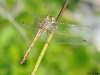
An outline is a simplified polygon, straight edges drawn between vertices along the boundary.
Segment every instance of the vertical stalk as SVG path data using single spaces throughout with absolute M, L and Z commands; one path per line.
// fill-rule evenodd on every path
M 36 72 L 42 59 L 45 52 L 48 46 L 48 44 L 50 41 L 54 33 L 54 31 L 52 31 L 49 36 L 46 43 L 45 44 L 39 56 L 35 66 L 31 74 L 31 75 L 35 75 Z M 66 0 L 66 1 L 61 10 L 56 20 L 56 22 L 60 22 L 58 21 L 60 20 L 65 9 L 69 1 L 70 0 Z

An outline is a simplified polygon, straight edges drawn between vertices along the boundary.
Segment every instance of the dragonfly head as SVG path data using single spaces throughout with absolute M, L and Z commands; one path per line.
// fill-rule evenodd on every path
M 55 20 L 53 16 L 51 16 L 47 15 L 46 18 L 47 20 L 51 22 L 55 22 Z

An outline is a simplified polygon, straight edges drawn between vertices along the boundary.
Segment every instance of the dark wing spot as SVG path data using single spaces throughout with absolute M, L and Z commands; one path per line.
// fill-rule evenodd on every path
M 21 23 L 24 24 L 24 22 Z
M 84 42 L 86 42 L 88 41 L 83 39 Z

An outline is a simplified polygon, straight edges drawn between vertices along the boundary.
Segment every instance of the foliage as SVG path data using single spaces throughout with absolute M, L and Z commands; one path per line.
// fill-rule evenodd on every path
M 100 53 L 97 52 L 95 48 L 91 44 L 83 46 L 63 45 L 50 44 L 44 56 L 36 74 L 37 75 L 86 75 L 88 71 L 89 72 L 100 72 L 100 64 L 99 66 L 100 60 Z M 26 40 L 23 38 L 21 33 L 13 24 L 8 18 L 0 14 L 0 60 L 0 75 L 30 75 L 39 55 L 40 52 L 43 47 L 44 43 L 39 38 L 35 45 L 28 57 L 25 63 L 22 65 L 19 64 L 21 59 L 23 58 L 23 56 L 25 53 L 30 44 L 30 39 L 32 42 L 33 37 L 26 31 L 24 31 L 25 34 L 26 32 L 29 40 L 24 41 Z M 0 5 L 1 8 L 1 6 L 12 15 L 15 21 L 21 26 L 21 23 L 24 22 L 31 24 L 33 24 L 33 11 L 35 10 L 40 17 L 43 18 L 47 15 L 52 15 L 56 18 L 64 2 L 64 0 L 24 0 L 6 0 L 6 2 L 5 3 Z M 78 2 L 77 0 L 70 0 L 70 2 L 67 9 L 65 10 L 74 10 Z M 67 20 L 63 18 L 63 15 L 61 21 L 67 21 Z

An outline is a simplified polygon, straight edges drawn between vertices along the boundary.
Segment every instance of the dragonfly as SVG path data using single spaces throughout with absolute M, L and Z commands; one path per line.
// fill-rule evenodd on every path
M 53 30 L 54 32 L 54 34 L 50 42 L 50 43 L 65 44 L 81 45 L 83 45 L 87 44 L 87 40 L 85 40 L 83 36 L 84 36 L 85 29 L 86 30 L 91 26 L 86 25 L 82 25 L 68 24 L 55 22 L 55 20 L 53 16 L 50 16 L 48 15 L 43 19 L 40 18 L 34 10 L 34 15 L 33 13 L 34 19 L 34 24 L 32 25 L 27 24 L 23 22 L 22 21 L 22 26 L 32 34 L 34 35 L 34 38 L 26 53 L 23 58 L 21 62 L 19 63 L 22 64 L 25 62 L 25 61 L 31 49 L 34 45 L 38 38 L 41 37 L 41 40 L 45 42 L 46 42 L 49 35 Z

